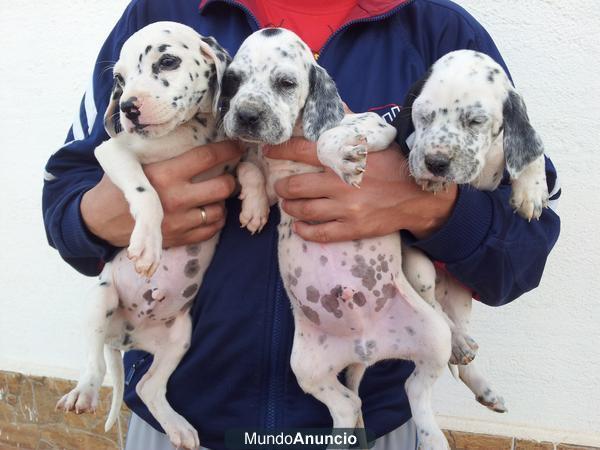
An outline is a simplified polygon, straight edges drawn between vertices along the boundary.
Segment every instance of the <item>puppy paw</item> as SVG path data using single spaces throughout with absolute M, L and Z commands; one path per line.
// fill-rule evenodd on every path
M 55 407 L 56 410 L 64 410 L 65 412 L 69 412 L 73 411 L 77 414 L 88 413 L 95 413 L 98 405 L 99 397 L 98 388 L 88 384 L 78 385 L 73 390 L 63 396 L 57 403 Z
M 473 361 L 478 351 L 478 344 L 466 333 L 460 330 L 452 330 L 452 351 L 449 363 L 457 365 L 466 365 Z
M 183 417 L 176 415 L 171 418 L 167 423 L 161 423 L 172 445 L 177 449 L 182 448 L 188 450 L 192 450 L 200 448 L 200 440 L 197 432 Z
M 505 413 L 508 411 L 503 398 L 495 393 L 491 388 L 486 388 L 482 394 L 475 397 L 477 401 L 491 410 L 498 413 Z
M 268 200 L 261 192 L 257 192 L 247 187 L 243 187 L 239 197 L 242 201 L 241 210 L 239 218 L 240 222 L 242 228 L 247 228 L 250 233 L 254 234 L 261 231 L 267 222 L 269 214 L 269 205 Z
M 162 252 L 162 237 L 160 224 L 141 223 L 141 221 L 137 221 L 134 228 L 127 251 L 128 258 L 134 262 L 136 271 L 141 275 L 150 278 L 158 268 Z
M 344 182 L 355 187 L 360 187 L 366 167 L 367 159 L 368 147 L 366 138 L 362 135 L 358 134 L 348 134 L 347 129 L 340 127 L 343 132 L 339 136 L 334 133 L 337 129 L 334 128 L 321 137 L 318 142 L 318 150 L 319 158 L 324 165 L 331 168 Z
M 510 203 L 514 210 L 519 213 L 522 217 L 528 220 L 537 219 L 541 216 L 543 209 L 547 207 L 549 196 L 545 180 L 531 177 L 520 177 L 512 181 L 512 193 Z

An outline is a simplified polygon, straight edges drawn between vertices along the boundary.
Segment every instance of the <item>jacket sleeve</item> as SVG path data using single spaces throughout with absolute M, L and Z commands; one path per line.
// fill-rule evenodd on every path
M 108 260 L 116 253 L 117 249 L 91 234 L 85 226 L 80 211 L 80 202 L 83 194 L 97 184 L 104 173 L 93 155 L 95 148 L 109 137 L 104 129 L 103 120 L 112 86 L 112 64 L 117 61 L 122 43 L 138 28 L 139 12 L 135 1 L 129 5 L 103 45 L 95 63 L 92 79 L 82 100 L 72 126 L 68 132 L 65 144 L 51 156 L 45 168 L 42 198 L 43 218 L 48 241 L 51 246 L 57 249 L 62 258 L 77 270 L 86 275 L 96 275 L 101 271 L 104 261 Z
M 560 219 L 554 208 L 561 193 L 556 170 L 551 161 L 546 157 L 546 168 L 548 188 L 551 196 L 551 209 L 545 209 L 539 221 L 529 222 L 513 212 L 509 202 L 511 187 L 507 175 L 497 190 L 490 192 L 479 191 L 467 186 L 460 186 L 456 205 L 447 223 L 433 235 L 424 240 L 416 240 L 411 236 L 405 236 L 411 244 L 421 249 L 434 259 L 444 264 L 447 270 L 462 283 L 472 289 L 476 298 L 491 306 L 498 306 L 508 303 L 539 285 L 547 258 L 560 233 Z M 435 60 L 454 49 L 469 48 L 486 53 L 506 68 L 498 50 L 488 33 L 470 16 L 460 8 L 458 13 L 452 16 L 456 23 L 443 28 L 448 35 L 440 38 Z

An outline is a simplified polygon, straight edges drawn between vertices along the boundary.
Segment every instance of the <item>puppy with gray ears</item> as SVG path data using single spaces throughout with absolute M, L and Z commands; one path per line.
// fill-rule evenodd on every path
M 446 55 L 436 62 L 422 79 L 413 86 L 406 97 L 404 109 L 410 113 L 402 114 L 397 118 L 395 124 L 401 137 L 405 137 L 412 119 L 415 131 L 408 141 L 410 149 L 409 162 L 411 173 L 424 189 L 435 191 L 444 188 L 447 183 L 468 184 L 483 190 L 494 190 L 501 182 L 505 167 L 509 174 L 512 184 L 511 204 L 520 215 L 529 220 L 539 218 L 548 201 L 543 143 L 530 123 L 523 100 L 513 87 L 503 68 L 490 57 L 482 53 L 470 50 L 459 50 Z
M 469 50 L 460 50 L 447 54 L 435 63 L 422 79 L 413 85 L 406 97 L 404 108 L 394 123 L 397 128 L 403 150 L 408 154 L 411 174 L 424 189 L 434 191 L 442 189 L 449 183 L 468 184 L 478 189 L 493 190 L 499 186 L 506 168 L 511 179 L 512 189 L 511 204 L 520 215 L 528 220 L 539 218 L 548 201 L 543 143 L 530 123 L 524 102 L 515 90 L 502 67 L 485 54 Z M 472 361 L 479 347 L 468 334 L 472 303 L 471 293 L 446 273 L 436 270 L 427 256 L 415 248 L 403 246 L 403 269 L 410 282 L 434 308 L 443 310 L 452 331 L 452 364 L 456 364 L 460 378 L 471 390 L 479 402 L 495 412 L 506 412 L 506 407 L 501 396 L 497 395 Z M 403 143 L 412 123 L 416 131 Z
M 157 22 L 140 29 L 125 42 L 114 70 L 114 87 L 105 117 L 105 126 L 111 138 L 95 150 L 96 157 L 107 175 L 124 194 L 135 222 L 129 248 L 121 250 L 104 268 L 96 287 L 96 298 L 90 302 L 87 320 L 87 365 L 76 387 L 58 401 L 57 407 L 66 411 L 93 412 L 97 407 L 99 390 L 108 364 L 114 385 L 111 407 L 105 428 L 109 430 L 117 418 L 122 400 L 124 379 L 121 350 L 141 349 L 154 355 L 152 365 L 136 386 L 137 393 L 164 430 L 175 447 L 198 448 L 200 443 L 196 430 L 170 406 L 166 398 L 167 381 L 190 346 L 192 324 L 190 310 L 218 241 L 218 235 L 199 244 L 162 249 L 161 226 L 163 211 L 159 196 L 143 172 L 143 165 L 175 157 L 195 147 L 225 139 L 218 126 L 217 105 L 221 90 L 221 79 L 231 57 L 212 38 L 203 37 L 187 26 L 172 22 Z M 222 174 L 227 166 L 223 164 L 193 178 L 200 181 Z M 206 213 L 198 208 L 198 223 L 206 223 Z M 253 191 L 241 179 L 244 192 Z
M 396 233 L 376 238 L 324 244 L 305 241 L 292 231 L 294 219 L 280 206 L 278 257 L 282 280 L 293 310 L 295 331 L 290 364 L 301 388 L 327 406 L 335 428 L 364 428 L 358 387 L 366 368 L 382 360 L 392 358 L 413 360 L 417 368 L 406 382 L 406 389 L 422 447 L 432 450 L 445 450 L 449 445 L 435 420 L 430 401 L 433 384 L 445 368 L 450 356 L 450 330 L 442 318 L 422 300 L 403 275 L 400 236 Z M 290 161 L 270 159 L 263 154 L 261 144 L 276 144 L 284 142 L 294 135 L 316 141 L 320 161 L 331 168 L 348 183 L 358 183 L 365 168 L 367 151 L 384 150 L 395 137 L 395 129 L 374 113 L 344 116 L 343 105 L 332 78 L 316 62 L 309 48 L 291 30 L 268 28 L 256 32 L 244 41 L 224 76 L 221 107 L 225 131 L 229 137 L 258 145 L 248 153 L 265 176 L 263 203 L 270 204 L 278 201 L 273 186 L 276 180 L 293 174 L 313 172 L 323 169 Z M 337 375 L 348 367 L 347 387 L 339 381 Z

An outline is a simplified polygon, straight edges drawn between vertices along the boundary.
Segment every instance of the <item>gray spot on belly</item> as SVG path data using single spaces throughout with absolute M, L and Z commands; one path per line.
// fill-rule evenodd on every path
M 328 260 L 329 259 L 325 256 L 323 254 L 320 258 L 320 262 L 323 266 L 327 264 Z
M 200 266 L 199 261 L 198 259 L 190 259 L 186 264 L 184 268 L 184 273 L 188 278 L 192 278 L 198 274 L 200 270 Z
M 193 244 L 186 246 L 186 253 L 190 256 L 197 256 L 200 252 L 201 247 L 200 244 L 196 243 L 198 244 Z
M 198 288 L 198 284 L 194 283 L 195 284 L 190 285 L 184 289 L 184 290 L 182 293 L 183 296 L 187 298 L 188 298 L 194 295 L 196 292 Z
M 302 269 L 301 267 L 297 267 L 296 269 L 295 267 L 294 273 L 296 277 L 300 277 L 302 273 Z
M 415 332 L 413 328 L 408 326 L 406 327 L 405 328 L 405 329 L 409 335 L 414 336 L 415 334 Z
M 149 289 L 148 290 L 144 292 L 143 296 L 142 296 L 147 303 L 150 304 L 155 301 L 153 297 L 152 296 L 152 291 L 153 290 Z
M 317 325 L 320 325 L 320 321 L 319 314 L 314 310 L 308 306 L 304 305 L 301 308 L 305 316 L 312 322 Z
M 341 318 L 343 315 L 343 311 L 339 309 L 339 301 L 337 297 L 331 294 L 326 294 L 321 299 L 321 303 L 325 310 L 333 314 L 337 318 Z
M 363 362 L 367 362 L 371 359 L 373 354 L 376 350 L 376 343 L 374 340 L 370 340 L 365 343 L 365 345 L 359 340 L 355 340 L 355 346 L 354 350 L 355 352 Z
M 307 300 L 313 303 L 317 303 L 319 301 L 320 295 L 319 291 L 313 286 L 309 286 L 306 290 L 306 296 Z
M 359 255 L 355 255 L 356 264 L 353 265 L 351 271 L 352 275 L 358 278 L 361 278 L 363 286 L 372 291 L 376 283 L 375 274 L 375 270 L 367 265 L 365 260 L 363 256 Z
M 361 307 L 365 305 L 366 303 L 366 298 L 365 296 L 361 291 L 357 292 L 353 295 L 353 301 L 357 306 Z

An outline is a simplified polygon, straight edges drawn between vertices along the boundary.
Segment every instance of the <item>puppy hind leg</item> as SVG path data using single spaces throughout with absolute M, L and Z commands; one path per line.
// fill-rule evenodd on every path
M 359 387 L 367 367 L 361 363 L 354 363 L 347 367 L 346 372 L 346 386 L 359 397 Z M 356 432 L 359 443 L 360 449 L 367 449 L 368 445 L 362 409 L 360 409 L 356 425 Z
M 56 409 L 62 409 L 66 411 L 74 411 L 78 414 L 86 412 L 95 412 L 98 404 L 100 388 L 106 372 L 106 365 L 103 352 L 110 318 L 118 306 L 118 295 L 112 279 L 112 265 L 107 263 L 101 275 L 96 290 L 96 297 L 89 303 L 86 321 L 86 344 L 87 362 L 82 374 L 75 388 L 65 395 L 57 402 Z
M 402 285 L 400 291 L 405 294 L 394 299 L 393 321 L 389 324 L 402 334 L 396 333 L 390 353 L 401 359 L 411 359 L 415 364 L 416 368 L 406 382 L 405 387 L 416 427 L 421 448 L 429 450 L 444 450 L 448 449 L 448 444 L 434 417 L 431 402 L 432 389 L 435 382 L 444 371 L 450 355 L 450 330 L 442 317 L 422 302 L 415 291 L 407 283 Z
M 348 364 L 341 357 L 340 349 L 330 344 L 327 350 L 319 346 L 317 334 L 310 330 L 304 330 L 301 321 L 296 320 L 296 329 L 291 357 L 291 366 L 299 384 L 303 391 L 313 396 L 327 406 L 333 420 L 333 428 L 354 429 L 357 423 L 361 406 L 361 401 L 357 394 L 338 381 L 337 374 Z
M 500 413 L 504 413 L 508 411 L 502 396 L 498 395 L 491 387 L 489 383 L 481 374 L 474 363 L 463 366 L 458 366 L 459 374 L 460 378 L 463 382 L 475 395 L 477 401 L 492 411 Z
M 189 347 L 192 324 L 189 314 L 183 314 L 178 316 L 168 330 L 161 339 L 157 339 L 156 326 L 148 329 L 150 335 L 146 337 L 141 333 L 135 337 L 141 342 L 149 342 L 153 339 L 157 344 L 156 348 L 146 348 L 154 354 L 153 361 L 150 368 L 135 387 L 139 396 L 162 427 L 173 445 L 177 448 L 194 449 L 199 448 L 200 444 L 197 432 L 190 423 L 171 407 L 166 398 L 167 383 L 171 375 L 178 365 Z
M 465 301 L 461 295 L 457 298 L 448 294 L 448 290 L 445 286 L 448 282 L 448 277 L 444 275 L 436 276 L 436 270 L 431 260 L 421 251 L 402 242 L 402 266 L 404 274 L 411 285 L 419 294 L 437 313 L 441 315 L 448 325 L 452 333 L 452 354 L 450 360 L 450 364 L 467 364 L 475 358 L 478 346 L 474 339 L 467 332 L 468 318 L 471 310 L 462 314 L 453 314 L 457 302 L 468 301 L 470 306 L 470 293 Z M 454 321 L 466 316 L 466 323 Z M 435 286 L 440 283 L 444 285 L 440 288 Z

